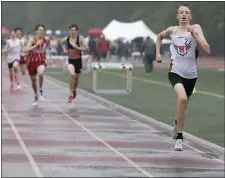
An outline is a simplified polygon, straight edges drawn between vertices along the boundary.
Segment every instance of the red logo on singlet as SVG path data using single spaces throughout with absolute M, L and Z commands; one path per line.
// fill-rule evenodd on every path
M 174 40 L 174 46 L 178 54 L 182 56 L 185 56 L 188 52 L 191 47 L 191 43 L 192 43 L 190 39 L 185 37 L 180 37 Z
M 70 49 L 68 50 L 69 58 L 76 59 L 80 58 L 81 57 L 80 52 L 79 50 L 74 49 Z
M 183 46 L 177 46 L 179 51 L 179 53 L 184 53 L 185 51 L 185 47 Z

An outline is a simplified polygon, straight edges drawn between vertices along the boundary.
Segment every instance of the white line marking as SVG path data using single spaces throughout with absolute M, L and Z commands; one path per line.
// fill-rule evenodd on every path
M 118 155 L 134 167 L 139 171 L 145 175 L 145 176 L 150 177 L 155 177 L 152 174 L 146 171 L 123 154 L 113 147 L 106 142 L 102 139 L 96 135 L 84 126 L 79 122 L 75 120 L 69 115 L 64 112 L 60 109 L 54 104 L 49 101 L 50 100 L 45 99 L 46 103 L 47 102 L 55 108 L 69 119 L 74 123 L 79 126 L 88 133 L 103 144 L 108 148 L 114 152 L 114 153 Z M 62 86 L 55 83 L 51 82 L 52 83 L 56 86 L 60 86 L 60 88 L 64 88 Z M 24 143 L 20 136 L 20 138 L 23 143 L 25 147 L 26 148 L 26 147 Z M 27 150 L 31 157 L 33 160 L 33 158 L 27 149 L 26 150 Z M 34 164 L 36 165 L 35 161 Z M 24 84 L 25 86 L 27 85 L 25 84 Z M 19 134 L 18 131 L 17 133 Z M 25 152 L 25 150 L 23 151 Z
M 160 131 L 156 130 L 148 125 L 137 120 L 130 118 L 127 116 L 121 113 L 110 108 L 106 106 L 105 107 L 114 112 L 115 112 L 120 115 L 129 119 L 129 120 L 131 119 L 141 124 L 146 127 L 151 129 L 151 130 L 155 132 L 159 132 Z M 185 143 L 182 144 L 192 149 L 197 152 L 202 154 L 206 154 L 206 153 L 200 150 L 189 145 Z M 47 77 L 48 82 L 49 82 L 55 85 L 56 86 L 61 86 L 59 87 L 63 88 L 62 85 L 59 84 L 53 81 L 48 78 Z M 213 160 L 217 161 L 224 164 L 224 161 L 216 158 L 213 158 Z
M 56 107 L 57 110 L 69 118 L 73 122 L 78 125 L 95 138 L 101 142 L 110 149 L 114 152 L 119 155 L 124 159 L 134 166 L 136 168 L 143 173 L 142 171 L 143 171 L 149 175 L 151 175 L 147 177 L 153 177 L 153 176 L 141 168 L 137 165 L 131 160 L 121 153 L 114 148 L 106 142 L 97 136 L 85 127 L 82 125 L 77 121 L 76 121 L 68 115 L 61 110 L 55 105 L 49 101 L 47 99 L 46 101 L 48 102 L 55 107 Z M 113 111 L 124 117 L 128 118 L 129 120 L 132 119 L 132 120 L 137 122 L 146 127 L 151 129 L 151 130 L 155 132 L 160 132 L 152 128 L 148 125 L 137 120 L 130 118 L 127 116 L 119 112 L 114 110 L 109 107 L 105 106 L 108 109 Z M 183 143 L 183 144 L 199 153 L 206 154 L 206 153 L 202 151 L 187 144 Z M 61 88 L 66 89 L 61 85 L 59 84 L 55 81 L 53 81 L 48 78 L 47 77 L 48 82 L 49 82 L 55 85 L 55 86 L 59 86 Z M 212 158 L 215 160 L 219 162 L 224 164 L 224 161 L 216 158 Z
M 102 139 L 96 135 L 94 133 L 84 126 L 79 122 L 74 119 L 69 115 L 67 114 L 59 108 L 54 104 L 50 102 L 50 101 L 46 99 L 45 101 L 46 101 L 56 109 L 64 115 L 69 119 L 75 124 L 82 128 L 84 130 L 97 140 L 103 144 L 111 150 L 116 154 L 118 155 L 125 160 L 131 165 L 134 167 L 146 176 L 149 177 L 154 177 L 153 175 L 143 169 L 135 163 L 130 159 L 113 147 L 106 142 Z
M 4 114 L 4 115 L 8 121 L 9 125 L 10 123 L 11 128 L 13 131 L 22 148 L 30 163 L 34 171 L 34 172 L 37 176 L 38 177 L 44 177 L 44 176 L 40 171 L 33 157 L 29 151 L 20 135 L 15 126 L 13 122 L 5 109 L 3 105 L 2 106 L 2 110 Z

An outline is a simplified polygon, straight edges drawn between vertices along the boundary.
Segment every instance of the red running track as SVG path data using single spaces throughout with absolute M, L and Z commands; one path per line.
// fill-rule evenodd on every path
M 68 88 L 66 88 L 46 79 L 44 85 L 44 89 L 47 101 L 41 101 L 37 107 L 30 105 L 34 98 L 32 90 L 28 81 L 24 80 L 21 90 L 10 93 L 7 71 L 4 71 L 2 79 L 2 177 L 9 177 L 15 176 L 20 177 L 65 177 L 69 176 L 76 177 L 82 176 L 91 177 L 107 177 L 112 176 L 123 177 L 151 177 L 155 176 L 166 177 L 193 177 L 224 176 L 224 165 L 223 161 L 200 153 L 190 147 L 184 146 L 184 152 L 173 152 L 174 142 L 164 130 L 156 131 L 154 127 L 133 119 L 118 112 L 112 110 L 78 93 L 77 99 L 74 104 L 68 104 L 67 101 Z

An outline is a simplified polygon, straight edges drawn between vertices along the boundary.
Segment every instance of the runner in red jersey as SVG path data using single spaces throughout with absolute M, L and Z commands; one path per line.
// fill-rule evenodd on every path
M 43 78 L 46 66 L 46 55 L 47 47 L 49 46 L 49 42 L 46 38 L 45 40 L 45 29 L 44 25 L 36 25 L 35 28 L 36 35 L 35 36 L 30 38 L 28 42 L 24 51 L 25 52 L 29 52 L 28 55 L 28 64 L 27 66 L 28 70 L 32 83 L 32 87 L 35 94 L 35 99 L 33 105 L 36 105 L 38 101 L 38 97 L 37 78 L 36 76 L 38 75 L 39 79 L 39 95 L 41 99 L 44 99 L 43 91 L 42 86 L 43 88 Z

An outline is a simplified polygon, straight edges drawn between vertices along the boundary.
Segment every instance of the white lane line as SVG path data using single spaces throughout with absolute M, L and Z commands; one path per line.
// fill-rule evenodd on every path
M 44 176 L 39 169 L 33 157 L 26 146 L 22 138 L 16 128 L 12 120 L 5 109 L 2 103 L 2 110 L 4 114 L 4 115 L 11 127 L 11 128 L 15 135 L 19 143 L 28 159 L 34 171 L 34 172 L 37 176 L 38 177 L 44 177 Z

